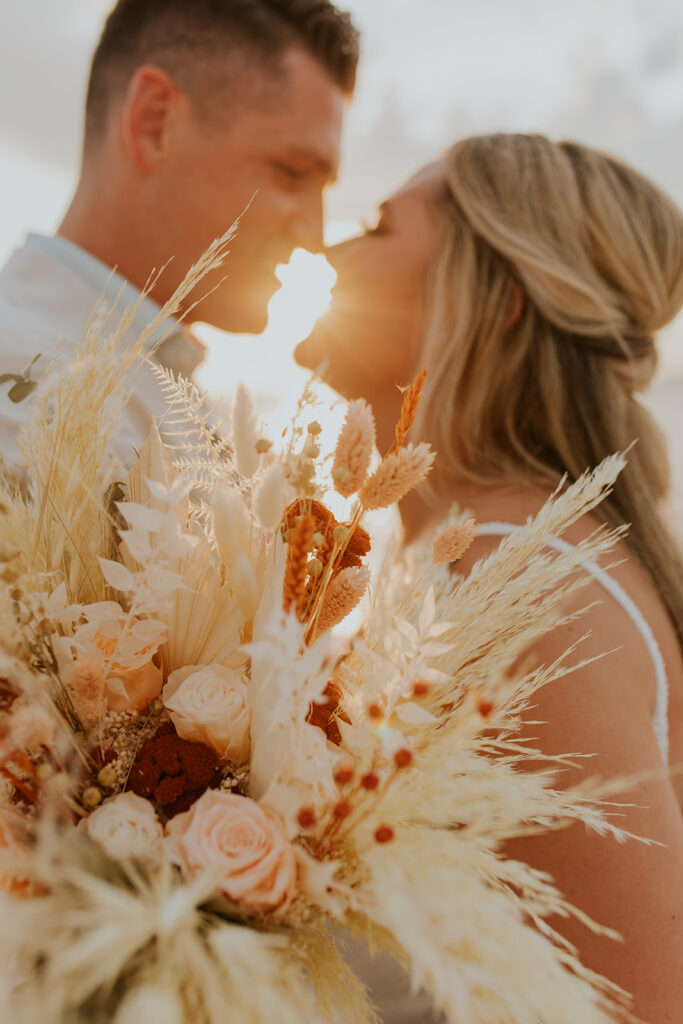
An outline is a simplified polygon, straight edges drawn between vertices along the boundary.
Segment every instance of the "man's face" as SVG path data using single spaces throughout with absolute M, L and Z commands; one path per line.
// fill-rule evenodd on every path
M 158 203 L 160 194 L 167 214 L 163 230 L 173 267 L 167 282 L 173 286 L 216 237 L 223 233 L 243 213 L 229 256 L 220 271 L 203 280 L 191 300 L 203 295 L 191 317 L 233 332 L 259 333 L 267 324 L 267 304 L 279 285 L 274 271 L 299 246 L 316 252 L 322 245 L 324 188 L 337 177 L 344 96 L 320 64 L 300 48 L 293 48 L 285 54 L 283 79 L 267 77 L 260 84 L 257 70 L 248 70 L 243 91 L 226 111 L 224 125 L 198 120 L 189 103 L 181 109 L 171 137 L 171 151 L 160 176 L 153 185 Z

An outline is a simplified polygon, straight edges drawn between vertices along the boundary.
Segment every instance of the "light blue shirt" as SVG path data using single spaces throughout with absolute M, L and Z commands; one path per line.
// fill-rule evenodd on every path
M 122 310 L 136 308 L 130 329 L 131 336 L 139 336 L 158 315 L 161 309 L 160 305 L 149 296 L 141 297 L 141 291 L 119 273 L 79 246 L 67 239 L 58 235 L 46 236 L 31 232 L 25 239 L 25 248 L 44 253 L 78 275 L 106 304 Z M 148 343 L 151 348 L 156 342 L 161 342 L 156 354 L 157 361 L 186 377 L 191 376 L 204 357 L 204 348 L 179 321 L 169 316 L 150 337 Z

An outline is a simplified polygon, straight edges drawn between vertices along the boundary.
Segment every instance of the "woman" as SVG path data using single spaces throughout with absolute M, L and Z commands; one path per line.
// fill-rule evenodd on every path
M 552 922 L 580 950 L 584 962 L 634 994 L 636 1014 L 650 1024 L 670 1024 L 683 1018 L 683 777 L 665 778 L 661 763 L 683 764 L 683 561 L 658 511 L 669 487 L 666 453 L 657 429 L 635 396 L 651 381 L 657 360 L 653 333 L 671 320 L 683 305 L 683 215 L 670 199 L 628 166 L 576 143 L 555 144 L 539 136 L 496 135 L 462 141 L 384 204 L 376 228 L 331 250 L 329 257 L 338 274 L 332 309 L 296 353 L 301 364 L 322 369 L 326 380 L 348 397 L 366 397 L 376 411 L 380 444 L 388 447 L 400 400 L 398 389 L 426 364 L 430 375 L 414 437 L 431 441 L 438 454 L 431 486 L 401 509 L 407 541 L 431 531 L 453 501 L 473 511 L 481 533 L 462 567 L 464 571 L 540 508 L 563 474 L 574 477 L 637 440 L 611 498 L 563 537 L 573 545 L 593 531 L 599 518 L 611 525 L 631 523 L 627 539 L 618 546 L 608 573 L 586 567 L 590 580 L 569 608 L 595 604 L 581 620 L 558 628 L 532 653 L 548 664 L 590 629 L 581 658 L 613 652 L 540 691 L 527 733 L 544 753 L 575 752 L 595 755 L 565 773 L 559 785 L 591 776 L 642 775 L 649 777 L 620 797 L 623 827 L 664 845 L 618 844 L 586 834 L 580 827 L 514 842 L 506 853 L 550 872 L 569 900 L 624 937 L 623 943 L 594 935 L 576 922 Z M 385 1020 L 426 1020 L 416 1007 L 414 1014 L 386 1011 Z

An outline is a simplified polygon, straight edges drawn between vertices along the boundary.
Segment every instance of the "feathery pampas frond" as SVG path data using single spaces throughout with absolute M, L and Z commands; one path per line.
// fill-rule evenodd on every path
M 375 423 L 372 411 L 366 402 L 361 399 L 350 402 L 335 450 L 332 473 L 335 489 L 342 497 L 347 498 L 358 492 L 367 476 L 375 441 Z
M 345 569 L 338 573 L 331 582 L 323 599 L 317 625 L 318 632 L 323 632 L 341 623 L 358 605 L 366 593 L 370 579 L 369 571 L 365 567 Z
M 395 430 L 395 440 L 394 445 L 396 450 L 401 448 L 414 422 L 422 396 L 427 376 L 427 371 L 425 367 L 404 393 L 401 412 Z
M 440 532 L 435 539 L 433 545 L 433 562 L 439 564 L 448 564 L 458 561 L 470 547 L 476 535 L 476 523 L 474 519 L 470 518 L 463 521 L 454 523 Z
M 425 442 L 415 445 L 410 444 L 393 454 L 388 455 L 380 464 L 373 474 L 365 481 L 359 493 L 359 499 L 363 507 L 368 510 L 385 508 L 399 501 L 426 478 L 434 462 L 435 454 Z

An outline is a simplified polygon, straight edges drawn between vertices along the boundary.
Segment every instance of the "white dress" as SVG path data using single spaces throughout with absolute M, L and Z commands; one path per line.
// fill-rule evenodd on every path
M 372 958 L 366 947 L 343 936 L 337 941 L 349 963 L 366 984 L 373 1004 L 378 1008 L 380 1020 L 385 1024 L 444 1024 L 445 1018 L 434 1009 L 426 992 L 411 993 L 409 977 L 394 959 L 385 954 Z M 649 625 L 635 603 L 619 584 L 594 562 L 582 562 L 582 567 L 602 586 L 627 614 L 646 645 L 652 661 L 656 680 L 656 698 L 652 724 L 664 763 L 668 765 L 668 683 L 665 665 L 659 646 Z M 512 524 L 496 522 L 478 524 L 477 533 L 481 536 L 507 536 L 521 528 Z M 560 538 L 550 537 L 547 541 L 547 546 L 561 553 L 570 553 L 574 548 Z

